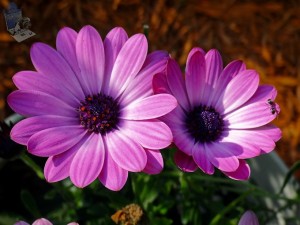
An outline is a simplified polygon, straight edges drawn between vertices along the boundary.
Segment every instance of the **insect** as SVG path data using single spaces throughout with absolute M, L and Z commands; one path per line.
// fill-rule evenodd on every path
M 270 109 L 272 114 L 276 114 L 274 113 L 278 114 L 279 113 L 277 109 L 276 110 L 276 105 L 274 101 L 272 99 L 268 99 L 267 102 L 270 106 L 271 108 Z

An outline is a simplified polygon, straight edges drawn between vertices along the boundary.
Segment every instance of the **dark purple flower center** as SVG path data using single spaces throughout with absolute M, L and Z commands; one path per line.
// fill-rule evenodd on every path
M 111 97 L 101 93 L 96 95 L 91 96 L 87 96 L 84 101 L 82 101 L 78 109 L 80 121 L 80 124 L 91 132 L 99 133 L 104 134 L 111 131 L 116 128 L 119 121 L 119 106 L 118 102 Z
M 194 138 L 195 142 L 200 142 L 200 143 L 216 141 L 220 136 L 223 130 L 223 120 L 219 113 L 215 111 L 214 107 L 209 107 L 200 105 L 200 106 L 195 107 L 192 111 L 188 112 L 185 120 L 186 126 L 190 135 Z

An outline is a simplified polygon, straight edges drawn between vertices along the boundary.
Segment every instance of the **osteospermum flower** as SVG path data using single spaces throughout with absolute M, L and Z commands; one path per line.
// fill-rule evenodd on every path
M 153 52 L 147 56 L 147 40 L 143 34 L 136 34 L 129 38 L 123 28 L 115 28 L 109 32 L 103 43 L 97 31 L 92 26 L 85 26 L 77 33 L 69 28 L 64 28 L 58 33 L 56 43 L 57 51 L 44 43 L 37 43 L 33 45 L 30 52 L 33 65 L 37 71 L 21 71 L 13 77 L 14 84 L 20 89 L 8 95 L 8 102 L 12 109 L 22 115 L 29 117 L 15 125 L 11 133 L 12 139 L 16 142 L 27 146 L 29 152 L 37 156 L 48 157 L 44 170 L 45 177 L 50 182 L 55 182 L 69 177 L 74 184 L 79 187 L 85 187 L 97 178 L 108 188 L 112 190 L 118 190 L 122 188 L 128 178 L 128 172 L 144 172 L 152 174 L 159 173 L 163 166 L 162 156 L 159 150 L 168 146 L 172 140 L 172 134 L 168 126 L 156 118 L 166 114 L 176 107 L 177 103 L 176 99 L 169 94 L 153 95 L 151 80 L 154 74 L 164 70 L 168 57 L 167 53 L 159 51 Z
M 277 93 L 274 87 L 267 85 L 259 85 L 259 76 L 255 71 L 246 69 L 243 61 L 233 61 L 223 69 L 221 56 L 217 50 L 211 50 L 206 53 L 201 48 L 193 48 L 189 54 L 187 61 L 184 81 L 178 64 L 173 59 L 169 59 L 166 72 L 157 74 L 153 80 L 153 86 L 155 93 L 171 93 L 178 99 L 178 107 L 174 110 L 161 118 L 171 128 L 174 138 L 174 142 L 179 150 L 175 154 L 175 161 L 179 168 L 187 172 L 195 171 L 198 167 L 207 174 L 213 174 L 216 167 L 232 179 L 244 180 L 250 177 L 250 169 L 245 160 L 273 150 L 276 142 L 281 136 L 281 131 L 276 127 L 269 124 L 279 113 L 279 107 L 274 101 Z

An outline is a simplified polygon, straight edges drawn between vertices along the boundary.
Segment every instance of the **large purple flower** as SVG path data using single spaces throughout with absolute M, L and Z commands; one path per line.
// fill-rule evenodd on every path
M 215 166 L 232 179 L 244 180 L 250 177 L 250 169 L 245 160 L 273 150 L 276 142 L 281 136 L 281 131 L 273 125 L 268 124 L 279 114 L 279 106 L 274 102 L 277 92 L 271 85 L 259 85 L 259 76 L 255 71 L 246 69 L 244 63 L 240 61 L 233 61 L 223 69 L 222 59 L 218 51 L 212 50 L 206 53 L 201 48 L 193 48 L 189 54 L 186 66 L 185 81 L 178 65 L 172 58 L 168 60 L 166 72 L 155 75 L 153 82 L 154 93 L 171 93 L 178 99 L 178 107 L 174 110 L 161 118 L 171 128 L 174 138 L 174 142 L 179 150 L 175 154 L 175 161 L 179 168 L 187 172 L 195 171 L 198 167 L 207 174 L 213 174 Z
M 58 33 L 56 43 L 57 51 L 44 43 L 37 43 L 32 46 L 30 54 L 34 66 L 37 71 L 21 71 L 12 78 L 18 90 L 9 95 L 8 102 L 12 109 L 22 115 L 28 117 L 14 126 L 11 133 L 12 139 L 20 144 L 27 145 L 28 151 L 32 154 L 43 157 L 49 157 L 44 168 L 45 177 L 50 182 L 55 182 L 69 177 L 74 184 L 79 187 L 87 186 L 97 178 L 108 188 L 112 190 L 120 190 L 127 180 L 128 172 L 144 172 L 152 174 L 159 173 L 163 166 L 162 156 L 159 150 L 168 146 L 172 140 L 172 133 L 168 126 L 156 118 L 166 114 L 176 107 L 178 101 L 170 94 L 153 95 L 151 80 L 153 75 L 164 70 L 168 59 L 168 54 L 160 51 L 153 52 L 147 56 L 147 40 L 143 34 L 136 34 L 129 38 L 123 28 L 115 28 L 109 32 L 103 43 L 97 31 L 92 26 L 85 26 L 78 33 L 69 28 L 64 28 Z

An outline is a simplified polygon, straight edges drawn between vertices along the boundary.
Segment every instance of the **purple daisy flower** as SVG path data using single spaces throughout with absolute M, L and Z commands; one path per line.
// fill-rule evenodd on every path
M 78 33 L 69 28 L 64 28 L 58 32 L 56 43 L 57 51 L 44 43 L 37 43 L 33 45 L 30 52 L 32 63 L 37 71 L 21 71 L 12 78 L 19 90 L 15 91 L 8 96 L 8 103 L 15 112 L 28 117 L 14 126 L 11 133 L 12 139 L 16 142 L 27 146 L 29 152 L 34 155 L 48 158 L 44 170 L 45 178 L 50 182 L 56 182 L 69 177 L 74 184 L 79 187 L 85 187 L 98 178 L 104 186 L 112 190 L 120 190 L 124 185 L 128 176 L 128 172 L 143 172 L 151 174 L 159 173 L 163 167 L 163 160 L 159 150 L 168 146 L 172 141 L 172 133 L 168 126 L 157 119 L 174 109 L 177 105 L 176 99 L 170 94 L 153 95 L 151 80 L 153 75 L 165 69 L 168 56 L 167 52 L 157 51 L 147 55 L 148 47 L 146 37 L 142 34 L 136 34 L 129 38 L 124 30 L 118 27 L 110 30 L 103 43 L 98 32 L 92 26 L 85 26 Z
M 184 81 L 179 66 L 173 59 L 168 59 L 167 70 L 154 76 L 153 83 L 154 93 L 169 93 L 178 99 L 178 107 L 174 110 L 160 119 L 172 129 L 175 144 L 179 150 L 175 154 L 175 164 L 185 172 L 194 172 L 198 167 L 207 174 L 213 174 L 215 166 L 232 179 L 243 180 L 248 179 L 250 175 L 250 169 L 245 160 L 273 150 L 276 142 L 281 138 L 281 130 L 269 124 L 277 115 L 280 111 L 279 107 L 274 101 L 277 93 L 274 87 L 267 85 L 259 85 L 259 76 L 255 71 L 246 69 L 243 61 L 233 61 L 223 69 L 222 58 L 217 50 L 211 50 L 206 53 L 201 48 L 195 48 L 190 51 L 187 61 Z

